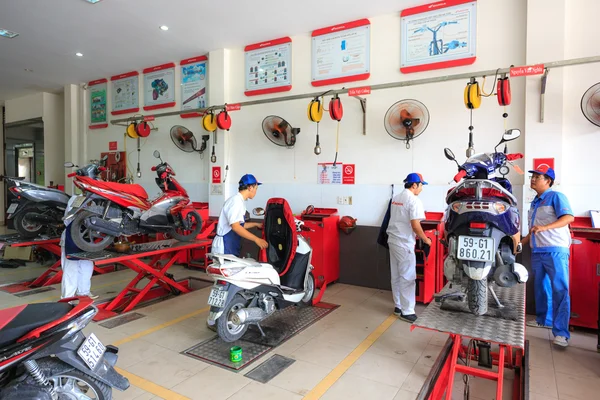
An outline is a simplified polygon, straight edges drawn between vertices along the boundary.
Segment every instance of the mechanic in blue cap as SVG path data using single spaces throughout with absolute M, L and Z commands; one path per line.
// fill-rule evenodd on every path
M 240 257 L 241 251 L 241 239 L 244 238 L 253 242 L 262 249 L 268 248 L 267 242 L 251 233 L 248 229 L 256 227 L 262 228 L 262 224 L 253 222 L 245 223 L 245 218 L 246 210 L 245 201 L 254 198 L 260 184 L 252 174 L 247 174 L 242 177 L 238 183 L 238 193 L 230 197 L 224 204 L 218 220 L 215 238 L 213 240 L 211 252 L 217 254 L 231 254 Z
M 387 231 L 390 256 L 391 282 L 393 298 L 395 305 L 394 313 L 401 319 L 411 323 L 418 319 L 415 313 L 416 281 L 416 261 L 415 248 L 416 244 L 415 233 L 426 245 L 431 246 L 431 241 L 424 233 L 420 223 L 425 218 L 425 214 L 422 202 L 417 196 L 422 192 L 423 186 L 428 184 L 419 173 L 409 173 L 404 182 L 404 190 L 393 198 L 390 207 L 390 217 Z
M 523 245 L 529 243 L 532 251 L 531 262 L 534 278 L 534 287 L 536 311 L 536 319 L 527 322 L 527 326 L 551 329 L 554 336 L 554 344 L 563 347 L 567 347 L 570 336 L 569 330 L 570 310 L 569 281 L 569 257 L 571 238 L 568 225 L 574 221 L 573 212 L 566 196 L 551 189 L 555 180 L 555 173 L 553 169 L 543 165 L 534 170 L 530 170 L 531 176 L 530 186 L 537 194 L 531 205 L 529 212 L 529 234 L 522 240 Z

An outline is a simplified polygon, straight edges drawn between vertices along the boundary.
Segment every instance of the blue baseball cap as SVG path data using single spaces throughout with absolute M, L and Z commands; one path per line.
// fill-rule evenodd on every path
M 245 185 L 245 186 L 257 184 L 257 185 L 261 185 L 263 183 L 258 182 L 254 175 L 250 174 L 243 175 L 239 182 L 240 185 Z
M 428 185 L 428 183 L 424 181 L 422 175 L 419 173 L 409 173 L 404 181 L 404 183 L 421 183 L 424 185 Z
M 533 173 L 542 175 L 546 175 L 553 180 L 555 180 L 555 171 L 551 168 L 546 165 L 539 165 L 537 169 L 528 171 L 529 173 Z

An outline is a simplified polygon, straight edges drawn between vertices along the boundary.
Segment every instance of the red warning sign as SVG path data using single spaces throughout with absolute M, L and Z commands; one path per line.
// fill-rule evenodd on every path
M 220 184 L 221 182 L 221 167 L 219 166 L 213 166 L 212 169 L 212 183 L 215 184 Z
M 343 170 L 342 183 L 345 184 L 355 184 L 355 164 L 343 164 Z

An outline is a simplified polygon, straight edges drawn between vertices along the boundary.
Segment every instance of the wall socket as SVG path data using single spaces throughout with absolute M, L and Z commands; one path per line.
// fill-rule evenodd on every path
M 337 204 L 340 205 L 352 205 L 352 196 L 338 196 L 337 199 Z

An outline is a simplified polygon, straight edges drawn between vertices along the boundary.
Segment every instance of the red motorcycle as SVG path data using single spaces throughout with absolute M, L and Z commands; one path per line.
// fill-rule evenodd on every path
M 93 333 L 87 337 L 81 332 L 98 311 L 89 297 L 63 299 L 56 303 L 43 303 L 24 305 L 12 308 L 0 310 L 0 399 L 9 400 L 33 399 L 40 400 L 69 399 L 88 399 L 111 400 L 113 388 L 123 391 L 129 388 L 129 381 L 114 370 L 118 349 L 111 345 L 104 346 Z
M 157 173 L 156 182 L 163 192 L 157 199 L 149 200 L 146 191 L 139 184 L 124 184 L 94 180 L 85 176 L 69 174 L 76 177 L 74 183 L 85 194 L 76 199 L 64 220 L 77 247 L 87 252 L 98 252 L 109 246 L 117 237 L 160 232 L 165 233 L 180 241 L 193 241 L 202 229 L 202 218 L 190 203 L 189 197 L 185 189 L 174 179 L 175 173 L 171 166 L 162 160 L 158 151 L 154 151 L 154 156 L 160 160 L 160 164 L 151 168 Z

